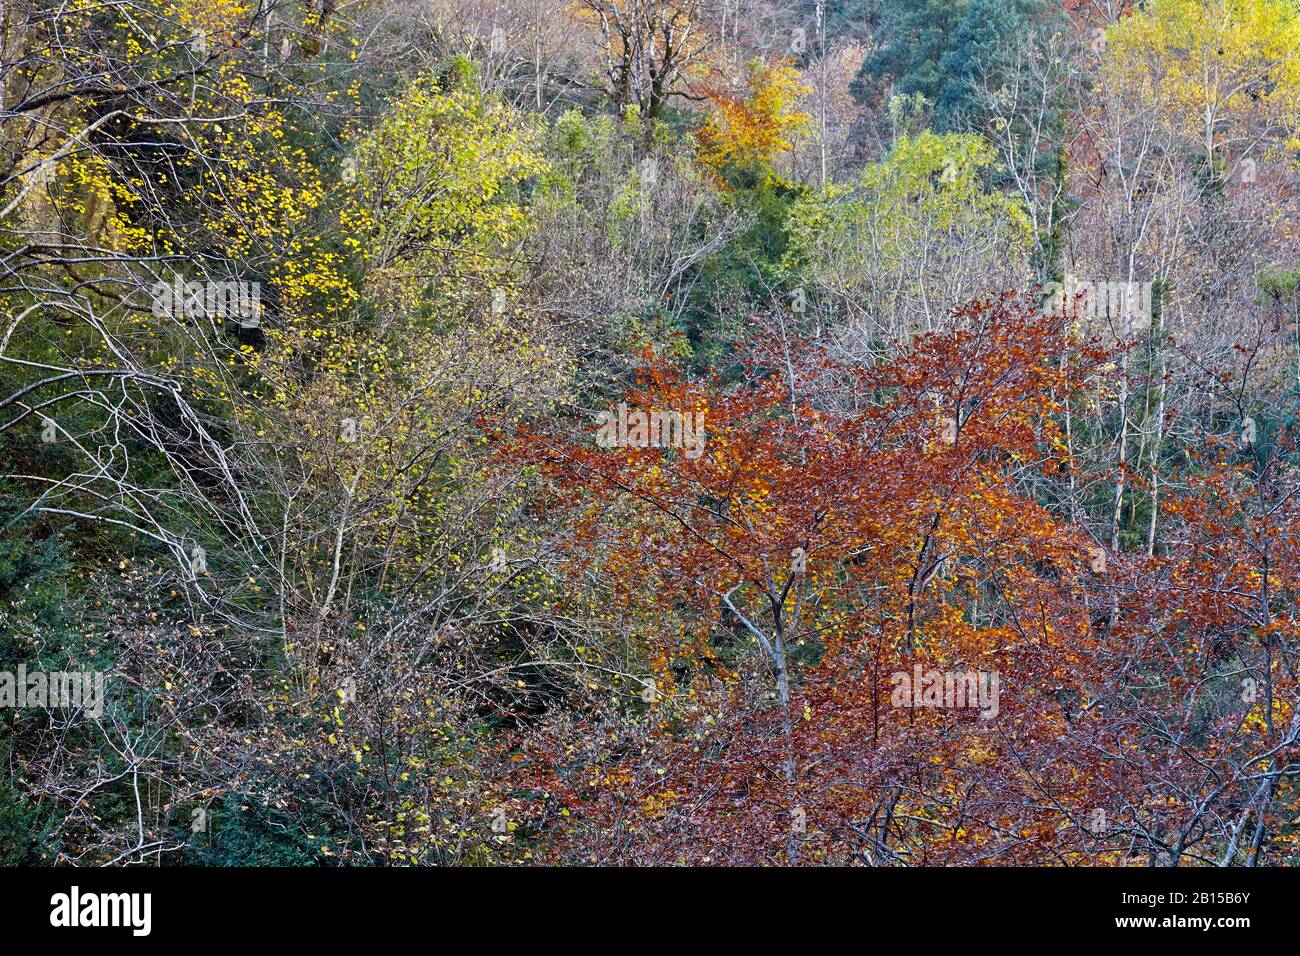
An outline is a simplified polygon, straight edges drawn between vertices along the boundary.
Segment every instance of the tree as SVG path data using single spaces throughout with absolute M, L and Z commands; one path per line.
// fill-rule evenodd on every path
M 1215 164 L 1227 162 L 1233 168 L 1256 147 L 1298 149 L 1300 139 L 1300 59 L 1294 54 L 1300 43 L 1300 16 L 1293 4 L 1272 0 L 1162 0 L 1136 9 L 1107 30 L 1107 65 L 1114 83 L 1138 84 L 1164 108 L 1169 122 L 1199 146 L 1211 175 L 1221 175 Z
M 587 818 L 573 853 L 619 862 L 800 861 L 806 853 L 823 862 L 1060 858 L 1084 833 L 1091 770 L 1065 771 L 1077 754 L 1053 753 L 1064 720 L 1106 724 L 1108 715 L 1080 713 L 1077 704 L 1104 686 L 1105 672 L 1087 612 L 1090 542 L 1020 491 L 1030 471 L 1049 465 L 1062 446 L 1052 415 L 1101 355 L 1071 348 L 1050 324 L 1005 301 L 963 308 L 959 330 L 922 337 L 911 354 L 869 370 L 841 368 L 797 342 L 760 347 L 752 357 L 752 378 L 734 387 L 685 383 L 663 362 L 648 366 L 641 386 L 626 397 L 629 426 L 637 411 L 686 417 L 704 443 L 674 446 L 662 431 L 601 449 L 580 434 L 525 430 L 510 448 L 509 460 L 540 466 L 550 506 L 572 514 L 571 574 L 609 577 L 625 613 L 659 621 L 643 652 L 654 670 L 651 758 L 601 769 L 602 788 L 569 804 Z M 997 671 L 1007 695 L 996 735 L 961 714 L 891 704 L 890 677 L 918 666 Z M 529 775 L 547 766 L 560 742 L 541 735 L 530 747 Z M 1064 804 L 1041 814 L 1027 808 L 1042 787 Z M 831 375 L 847 379 L 854 401 L 822 392 Z M 629 842 L 604 844 L 605 833 L 629 833 Z M 562 778 L 550 774 L 546 786 L 566 793 Z M 1028 838 L 1003 849 L 1008 831 Z
M 634 106 L 649 120 L 659 119 L 671 98 L 686 95 L 680 85 L 691 67 L 710 47 L 710 39 L 703 31 L 706 0 L 582 0 L 583 7 L 598 25 L 602 48 L 602 71 L 606 84 L 605 93 L 621 113 Z
M 1048 5 L 1041 0 L 887 0 L 881 5 L 875 50 L 865 59 L 856 80 L 855 91 L 862 100 L 920 93 L 937 106 L 940 128 L 955 128 L 960 114 L 975 106 L 971 96 L 977 83 L 1002 76 L 1017 39 L 1047 25 Z
M 903 347 L 914 333 L 944 330 L 951 323 L 951 310 L 965 300 L 1016 285 L 1025 275 L 1029 230 L 1022 203 L 987 186 L 985 180 L 997 167 L 989 144 L 976 136 L 925 133 L 900 139 L 881 162 L 864 167 L 855 183 L 829 186 L 799 202 L 791 212 L 786 267 L 793 286 L 810 285 L 842 311 L 836 325 L 848 353 L 860 355 Z
M 748 89 L 740 96 L 722 92 L 708 93 L 711 109 L 704 125 L 697 134 L 701 149 L 701 162 L 718 171 L 731 167 L 767 167 L 777 153 L 791 149 L 790 138 L 805 126 L 810 117 L 794 108 L 795 101 L 810 90 L 799 81 L 797 72 L 790 67 L 766 65 L 753 60 L 748 66 Z
M 356 188 L 341 221 L 351 249 L 363 256 L 373 281 L 402 303 L 411 304 L 417 292 L 450 305 L 468 288 L 481 295 L 480 282 L 503 284 L 512 271 L 508 258 L 527 224 L 520 196 L 526 181 L 543 173 L 538 130 L 522 115 L 476 90 L 472 65 L 460 63 L 460 76 L 449 75 L 445 91 L 431 77 L 418 79 L 396 100 L 389 115 L 358 143 L 353 163 Z

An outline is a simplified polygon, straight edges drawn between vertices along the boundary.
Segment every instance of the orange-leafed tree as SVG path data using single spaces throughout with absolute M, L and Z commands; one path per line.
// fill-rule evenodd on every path
M 1104 733 L 1113 716 L 1091 705 L 1111 678 L 1113 659 L 1098 647 L 1097 622 L 1107 620 L 1098 582 L 1121 569 L 1117 558 L 1107 563 L 1087 533 L 1052 514 L 1052 489 L 1072 464 L 1057 420 L 1065 403 L 1099 367 L 1101 352 L 1071 342 L 1058 325 L 1008 297 L 960 309 L 953 333 L 923 337 L 904 358 L 870 369 L 837 366 L 815 348 L 775 338 L 748 356 L 741 381 L 690 383 L 664 363 L 651 361 L 620 418 L 687 416 L 705 434 L 701 452 L 634 429 L 613 444 L 578 433 L 524 432 L 509 453 L 540 469 L 550 507 L 569 516 L 569 569 L 575 580 L 601 577 L 626 615 L 654 617 L 643 652 L 655 672 L 645 737 L 577 771 L 574 743 L 542 732 L 523 748 L 522 765 L 570 801 L 582 824 L 565 830 L 584 856 L 630 862 L 890 862 L 1069 861 L 1095 842 L 1092 822 L 1111 788 L 1101 750 L 1078 743 Z M 901 678 L 972 673 L 997 699 L 984 708 L 899 694 Z M 626 731 L 567 727 L 577 737 Z
M 709 89 L 705 93 L 709 106 L 707 118 L 697 133 L 702 163 L 719 172 L 734 167 L 769 165 L 775 156 L 792 148 L 791 140 L 808 122 L 809 116 L 798 108 L 798 100 L 811 90 L 800 81 L 798 70 L 782 64 L 767 64 L 756 60 L 747 64 L 745 79 L 740 89 Z

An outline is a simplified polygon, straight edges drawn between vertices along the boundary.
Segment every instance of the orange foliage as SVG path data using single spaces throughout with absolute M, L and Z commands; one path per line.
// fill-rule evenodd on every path
M 704 125 L 697 133 L 702 161 L 717 172 L 729 167 L 755 163 L 767 164 L 776 155 L 791 148 L 790 139 L 810 118 L 795 108 L 797 99 L 809 92 L 809 88 L 800 82 L 798 70 L 782 65 L 770 65 L 754 62 L 749 65 L 745 88 L 739 92 L 715 89 L 705 92 L 711 109 Z

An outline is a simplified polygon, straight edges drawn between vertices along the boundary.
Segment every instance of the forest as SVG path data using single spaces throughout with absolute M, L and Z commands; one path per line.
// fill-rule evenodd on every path
M 0 0 L 0 867 L 380 867 L 1276 867 L 1300 864 L 1300 8 L 1296 0 Z

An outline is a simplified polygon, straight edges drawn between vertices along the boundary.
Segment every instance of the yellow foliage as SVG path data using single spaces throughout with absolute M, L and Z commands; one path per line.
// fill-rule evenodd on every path
M 1119 21 L 1107 31 L 1106 74 L 1111 88 L 1129 91 L 1155 104 L 1179 130 L 1202 145 L 1208 157 L 1232 143 L 1245 147 L 1264 137 L 1297 149 L 1300 126 L 1300 10 L 1288 0 L 1153 0 Z
M 791 148 L 790 138 L 808 122 L 808 115 L 795 109 L 795 102 L 810 89 L 800 82 L 798 71 L 786 66 L 755 63 L 750 65 L 746 88 L 740 95 L 724 92 L 710 94 L 711 112 L 698 135 L 701 162 L 715 170 L 752 163 L 769 163 L 774 156 Z

